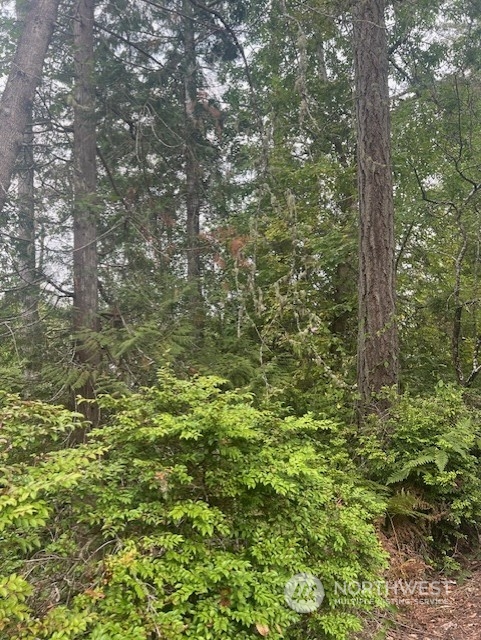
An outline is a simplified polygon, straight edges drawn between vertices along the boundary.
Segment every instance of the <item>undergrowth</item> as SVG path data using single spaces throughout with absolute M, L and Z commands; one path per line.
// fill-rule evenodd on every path
M 463 390 L 456 387 L 439 383 L 433 395 L 425 397 L 405 395 L 394 398 L 389 417 L 384 419 L 372 418 L 366 425 L 357 442 L 356 453 L 368 478 L 388 490 L 387 517 L 388 528 L 408 528 L 412 533 L 415 524 L 419 544 L 434 563 L 441 561 L 445 568 L 456 568 L 455 556 L 457 549 L 472 545 L 475 540 L 481 509 L 481 475 L 479 464 L 481 453 L 481 435 L 479 411 L 466 405 Z
M 88 443 L 68 449 L 68 435 L 79 426 L 80 417 L 61 408 L 4 395 L 1 402 L 3 479 L 0 500 L 0 596 L 0 626 L 2 638 L 68 640 L 136 640 L 194 638 L 198 640 L 269 638 L 303 639 L 311 637 L 341 640 L 360 627 L 360 613 L 382 603 L 373 601 L 357 607 L 340 604 L 335 597 L 334 583 L 376 580 L 386 563 L 373 524 L 383 511 L 383 499 L 364 486 L 353 465 L 339 424 L 309 416 L 280 418 L 270 411 L 255 409 L 248 395 L 220 389 L 221 380 L 205 377 L 193 381 L 179 380 L 163 370 L 156 386 L 131 395 L 101 398 L 104 425 L 90 433 Z M 302 616 L 289 608 L 284 599 L 284 585 L 293 575 L 306 571 L 321 578 L 327 596 L 317 612 Z

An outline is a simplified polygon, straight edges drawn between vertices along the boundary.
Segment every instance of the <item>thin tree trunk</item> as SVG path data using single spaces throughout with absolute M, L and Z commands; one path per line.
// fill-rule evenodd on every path
M 31 113 L 31 107 L 36 88 L 40 80 L 45 56 L 53 33 L 57 15 L 59 0 L 33 0 L 25 18 L 24 24 L 5 89 L 0 100 L 0 211 L 2 211 L 6 201 L 8 189 L 10 185 L 16 159 L 20 150 L 24 133 Z
M 33 109 L 31 103 L 28 115 L 28 119 L 19 156 L 18 169 L 17 205 L 18 225 L 18 273 L 20 278 L 22 311 L 27 342 L 31 349 L 36 341 L 36 334 L 39 322 L 39 312 L 38 305 L 40 292 L 37 280 L 36 269 L 35 224 L 35 197 L 34 178 L 35 174 L 34 159 Z M 24 1 L 17 0 L 16 5 L 17 20 L 23 23 L 31 4 Z
M 19 298 L 23 328 L 22 337 L 22 352 L 25 356 L 26 363 L 24 371 L 26 395 L 31 392 L 30 382 L 35 376 L 39 369 L 38 358 L 41 334 L 41 327 L 39 310 L 40 288 L 38 283 L 36 266 L 35 197 L 34 179 L 35 175 L 34 157 L 33 109 L 31 104 L 29 109 L 28 120 L 17 162 L 17 195 L 16 208 L 17 212 L 16 249 L 17 270 L 20 282 Z M 31 2 L 16 0 L 16 14 L 18 22 L 23 25 L 26 17 L 31 6 Z
M 332 332 L 338 337 L 342 338 L 346 344 L 349 339 L 348 332 L 349 321 L 352 316 L 348 304 L 355 296 L 355 283 L 353 279 L 353 270 L 352 261 L 347 259 L 338 263 L 333 280 L 334 290 L 334 302 L 338 308 L 345 306 L 346 310 L 337 313 L 331 325 Z M 352 222 L 357 213 L 357 188 L 356 179 L 354 178 L 348 181 L 339 194 L 338 206 L 342 215 L 338 222 L 343 233 L 348 233 L 352 226 Z M 334 140 L 334 147 L 341 166 L 347 171 L 350 165 L 350 161 L 343 147 L 341 140 L 337 136 Z M 335 353 L 339 354 L 336 348 Z
M 184 77 L 185 159 L 186 214 L 187 218 L 186 228 L 187 242 L 187 276 L 190 290 L 189 294 L 191 315 L 194 326 L 197 332 L 201 334 L 203 322 L 201 279 L 201 266 L 199 242 L 202 177 L 202 171 L 198 156 L 198 145 L 199 129 L 196 111 L 198 86 L 197 69 L 197 61 L 195 39 L 194 10 L 190 0 L 184 0 L 183 6 L 184 20 L 183 38 L 184 46 L 184 62 L 185 66 Z
M 18 240 L 18 272 L 20 279 L 22 311 L 23 320 L 28 349 L 33 350 L 37 339 L 40 320 L 38 307 L 40 292 L 37 278 L 35 236 L 35 219 L 34 156 L 33 152 L 34 136 L 31 124 L 29 125 L 23 139 L 23 145 L 18 166 L 17 208 L 18 222 L 17 236 Z
M 398 386 L 398 337 L 395 314 L 395 265 L 393 186 L 391 163 L 390 123 L 390 112 L 388 78 L 388 54 L 384 8 L 384 0 L 355 0 L 353 7 L 353 23 L 358 151 L 359 220 L 359 313 L 358 380 L 362 411 L 384 410 L 388 403 L 376 399 L 376 394 L 384 387 Z
M 98 309 L 98 261 L 97 250 L 96 151 L 95 99 L 94 82 L 94 18 L 95 0 L 77 0 L 74 18 L 74 53 L 75 75 L 74 110 L 74 238 L 73 261 L 74 293 L 73 327 L 76 340 L 76 358 L 83 371 L 83 375 L 88 377 L 80 389 L 75 390 L 86 399 L 95 398 L 94 383 L 95 373 L 100 361 L 99 350 L 93 334 L 99 330 Z M 98 418 L 96 405 L 83 403 L 79 408 L 90 422 L 96 423 Z

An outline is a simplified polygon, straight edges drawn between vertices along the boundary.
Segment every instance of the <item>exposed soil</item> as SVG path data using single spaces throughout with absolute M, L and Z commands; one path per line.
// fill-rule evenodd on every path
M 481 563 L 472 568 L 472 573 L 460 582 L 453 581 L 443 582 L 443 593 L 418 599 L 414 598 L 411 603 L 402 605 L 397 604 L 392 611 L 377 612 L 367 624 L 363 632 L 357 636 L 355 640 L 481 640 Z M 428 601 L 436 600 L 434 604 Z
M 446 592 L 435 598 L 441 600 L 436 604 L 416 602 L 400 609 L 399 613 L 392 617 L 393 628 L 386 633 L 386 640 L 481 640 L 481 566 L 478 562 L 478 566 L 471 568 L 472 574 L 461 583 L 447 585 Z
M 422 592 L 406 599 L 403 593 L 396 601 L 396 596 L 390 598 L 393 605 L 392 610 L 377 612 L 368 622 L 363 632 L 357 636 L 355 640 L 481 640 L 481 560 L 464 561 L 462 570 L 457 578 L 433 573 L 423 561 L 419 548 L 414 550 L 414 544 L 406 544 L 406 538 L 401 543 L 398 536 L 387 538 L 381 535 L 383 546 L 389 551 L 391 558 L 390 568 L 386 578 L 390 585 L 400 581 L 404 584 L 419 584 Z

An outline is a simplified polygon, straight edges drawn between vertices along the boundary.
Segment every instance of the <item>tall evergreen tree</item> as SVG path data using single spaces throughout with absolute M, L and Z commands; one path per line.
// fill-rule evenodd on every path
M 59 0 L 32 0 L 30 7 L 25 16 L 23 28 L 17 47 L 6 86 L 0 100 L 0 212 L 5 203 L 15 163 L 29 119 L 34 93 L 40 79 L 45 56 L 54 28 L 59 4 Z
M 18 169 L 17 184 L 17 219 L 16 266 L 19 283 L 19 296 L 26 355 L 26 367 L 25 372 L 27 381 L 35 372 L 35 366 L 33 360 L 38 350 L 40 319 L 39 309 L 40 289 L 38 279 L 36 259 L 35 216 L 35 188 L 33 114 L 33 105 L 30 103 L 30 110 L 17 165 Z M 17 0 L 16 7 L 16 13 L 19 23 L 24 19 L 28 6 L 23 2 Z
M 359 201 L 359 333 L 358 356 L 358 384 L 363 412 L 368 407 L 384 408 L 386 402 L 377 400 L 375 396 L 384 387 L 398 386 L 398 340 L 395 303 L 396 295 L 393 187 L 391 156 L 389 87 L 388 82 L 388 48 L 386 32 L 384 0 L 356 0 L 353 5 L 353 36 L 356 90 L 356 105 Z
M 73 276 L 74 292 L 73 327 L 76 341 L 75 352 L 77 360 L 84 369 L 83 378 L 84 382 L 79 391 L 84 398 L 91 399 L 95 397 L 93 376 L 100 361 L 100 357 L 95 337 L 91 335 L 99 330 L 98 304 L 97 210 L 96 137 L 94 67 L 94 22 L 95 0 L 77 0 L 74 18 L 74 52 L 75 74 L 74 107 L 74 138 L 73 153 L 74 173 Z M 88 419 L 95 423 L 97 418 L 95 405 L 91 403 L 80 406 Z
M 187 262 L 187 276 L 189 287 L 190 312 L 194 326 L 197 332 L 201 331 L 203 322 L 200 250 L 199 243 L 201 199 L 202 195 L 202 170 L 199 156 L 200 152 L 199 144 L 201 137 L 199 129 L 198 94 L 200 89 L 197 68 L 198 64 L 196 48 L 195 15 L 194 6 L 190 0 L 184 0 L 182 6 L 183 17 L 182 34 L 184 53 L 183 68 L 184 132 L 186 226 Z

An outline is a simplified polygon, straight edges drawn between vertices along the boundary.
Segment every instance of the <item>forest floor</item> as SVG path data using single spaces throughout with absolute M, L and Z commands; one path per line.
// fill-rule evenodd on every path
M 434 574 L 426 571 L 427 567 L 418 556 L 407 559 L 404 554 L 393 553 L 391 548 L 391 566 L 387 578 L 388 582 L 394 583 L 397 578 L 412 584 L 419 582 L 427 592 L 430 584 L 434 588 L 435 593 L 408 598 L 409 602 L 396 602 L 396 598 L 390 597 L 393 606 L 390 610 L 379 612 L 371 618 L 363 632 L 355 640 L 481 640 L 481 560 L 477 557 L 462 562 L 462 568 L 457 575 L 447 577 L 442 574 Z
M 399 611 L 392 619 L 393 627 L 386 633 L 386 640 L 480 640 L 481 636 L 481 564 L 475 568 L 470 576 L 464 579 L 461 584 L 454 581 L 437 604 L 415 602 Z
M 477 562 L 477 566 L 473 566 L 471 575 L 465 577 L 460 581 L 450 580 L 445 592 L 441 596 L 437 595 L 435 604 L 414 599 L 410 604 L 398 606 L 392 611 L 380 612 L 370 620 L 363 632 L 357 640 L 481 640 L 481 563 Z

